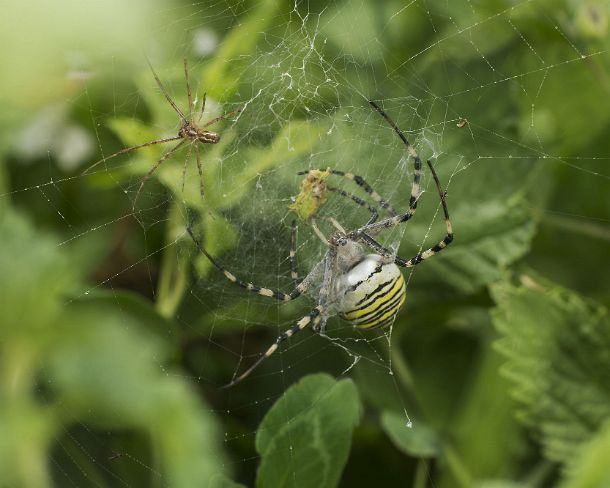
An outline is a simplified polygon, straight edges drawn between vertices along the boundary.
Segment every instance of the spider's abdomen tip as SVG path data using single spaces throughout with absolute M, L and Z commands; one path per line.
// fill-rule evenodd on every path
M 220 140 L 220 136 L 219 134 L 215 132 L 205 131 L 199 135 L 199 140 L 204 143 L 209 144 L 215 144 L 219 142 Z

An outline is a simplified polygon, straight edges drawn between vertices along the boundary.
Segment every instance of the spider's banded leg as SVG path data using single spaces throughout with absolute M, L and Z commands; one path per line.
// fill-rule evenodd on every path
M 335 187 L 326 187 L 330 191 L 336 193 L 344 197 L 349 198 L 357 204 L 368 209 L 371 215 L 366 225 L 370 225 L 376 221 L 378 217 L 378 213 L 377 209 L 366 202 L 359 197 L 343 190 Z
M 288 294 L 267 288 L 257 286 L 251 283 L 240 280 L 227 270 L 209 254 L 202 244 L 195 236 L 190 225 L 186 229 L 197 248 L 212 264 L 216 268 L 230 281 L 247 290 L 266 297 L 274 298 L 281 301 L 289 301 L 298 297 L 308 289 L 314 280 L 319 269 L 319 265 L 315 267 L 304 280 L 300 283 Z
M 147 181 L 154 173 L 162 163 L 175 153 L 188 141 L 183 140 L 165 153 L 145 175 L 142 180 L 134 198 L 132 209 L 135 212 L 136 203 L 143 187 Z
M 193 122 L 192 118 L 192 113 L 193 103 L 191 89 L 189 79 L 188 66 L 187 59 L 185 58 L 183 59 L 185 79 L 187 91 L 188 103 L 188 119 L 191 123 Z
M 407 260 L 397 257 L 396 257 L 395 262 L 397 265 L 405 267 L 413 267 L 444 249 L 453 241 L 454 237 L 453 231 L 446 202 L 446 196 L 444 191 L 442 190 L 439 179 L 431 162 L 428 159 L 427 163 L 431 171 L 438 191 L 442 206 L 446 227 L 446 236 L 434 246 L 418 254 Z
M 392 250 L 387 248 L 381 244 L 372 237 L 367 234 L 360 234 L 357 238 L 357 240 L 367 245 L 378 254 L 384 257 L 388 258 L 395 259 L 395 254 Z
M 289 257 L 291 272 L 291 278 L 293 279 L 295 286 L 299 284 L 300 281 L 298 273 L 298 265 L 296 253 L 297 247 L 297 224 L 294 218 L 291 223 L 291 246 L 290 250 Z
M 425 260 L 441 251 L 449 245 L 453 240 L 454 236 L 448 210 L 446 203 L 445 192 L 442 190 L 439 179 L 430 161 L 426 161 L 431 171 L 438 191 L 442 206 L 447 232 L 444 238 L 436 245 L 424 251 L 417 254 L 409 259 L 404 259 L 398 256 L 393 257 L 395 264 L 404 267 L 413 267 Z M 383 246 L 374 239 L 366 234 L 359 235 L 360 240 L 368 245 L 378 253 L 384 256 L 393 256 L 392 252 Z
M 151 63 L 147 57 L 147 62 L 150 68 L 154 78 L 161 91 L 174 110 L 179 116 L 183 122 L 188 122 L 188 120 L 183 113 L 170 96 L 166 89 L 160 80 Z
M 163 144 L 181 139 L 183 138 L 179 136 L 175 136 L 173 137 L 166 138 L 150 141 L 145 143 L 130 147 L 122 149 L 114 153 L 99 160 L 91 165 L 82 172 L 80 176 L 84 176 L 97 166 L 113 158 L 121 155 L 126 154 L 135 150 L 146 147 L 159 144 Z
M 414 161 L 414 174 L 411 191 L 409 206 L 408 210 L 404 214 L 394 216 L 371 225 L 365 225 L 358 230 L 359 233 L 366 232 L 375 234 L 384 229 L 398 225 L 411 219 L 415 213 L 417 208 L 417 203 L 420 192 L 420 187 L 422 171 L 422 165 L 421 160 L 417 152 L 409 142 L 404 134 L 392 119 L 373 101 L 369 101 L 370 105 L 383 117 L 394 130 L 404 144 L 408 153 Z
M 203 176 L 202 165 L 200 157 L 200 151 L 199 147 L 195 147 L 197 167 L 199 176 L 199 178 L 200 194 L 202 199 L 204 198 L 204 189 Z
M 354 182 L 370 195 L 371 198 L 383 208 L 392 216 L 394 216 L 398 214 L 388 201 L 382 198 L 362 177 L 351 173 L 338 170 L 326 169 L 319 169 L 317 170 L 307 170 L 298 172 L 297 175 L 306 175 L 313 171 L 325 172 L 329 170 L 331 174 L 344 177 Z
M 315 327 L 320 320 L 324 310 L 319 306 L 312 310 L 309 314 L 300 319 L 294 326 L 282 333 L 268 349 L 258 359 L 258 360 L 243 373 L 235 378 L 228 384 L 221 388 L 229 388 L 239 383 L 252 373 L 255 369 L 259 367 L 262 362 L 273 354 L 278 349 L 280 344 L 284 341 L 305 328 L 311 323 Z

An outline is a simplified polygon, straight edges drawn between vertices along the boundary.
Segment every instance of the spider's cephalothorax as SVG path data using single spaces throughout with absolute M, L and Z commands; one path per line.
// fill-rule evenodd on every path
M 235 376 L 227 386 L 231 386 L 241 381 L 277 350 L 282 342 L 311 325 L 314 330 L 324 332 L 327 320 L 333 314 L 337 314 L 358 328 L 369 329 L 389 326 L 404 303 L 406 295 L 406 284 L 399 267 L 411 268 L 417 265 L 443 250 L 453 241 L 453 232 L 445 199 L 445 194 L 431 162 L 427 161 L 437 189 L 445 220 L 446 234 L 437 244 L 407 259 L 403 259 L 377 241 L 374 236 L 386 229 L 408 222 L 416 212 L 420 190 L 422 163 L 417 153 L 397 126 L 377 104 L 370 102 L 371 106 L 387 121 L 406 146 L 407 153 L 413 159 L 414 173 L 410 196 L 409 208 L 403 213 L 399 213 L 360 176 L 337 170 L 308 170 L 298 174 L 306 174 L 313 172 L 341 176 L 355 183 L 366 192 L 374 203 L 368 203 L 358 196 L 330 186 L 324 187 L 329 191 L 352 201 L 372 213 L 366 224 L 352 231 L 345 231 L 333 217 L 327 218 L 338 231 L 327 239 L 317 226 L 315 219 L 317 205 L 308 213 L 313 231 L 327 247 L 325 255 L 303 279 L 299 279 L 296 257 L 296 221 L 292 222 L 292 231 L 290 257 L 291 275 L 297 284 L 289 294 L 262 287 L 240 280 L 211 256 L 195 236 L 191 227 L 186 228 L 197 248 L 228 280 L 249 291 L 282 301 L 294 300 L 311 288 L 314 283 L 321 282 L 317 306 L 278 337 L 275 341 L 245 372 Z M 377 223 L 379 211 L 375 203 L 389 215 Z M 371 249 L 373 253 L 365 253 L 365 248 Z

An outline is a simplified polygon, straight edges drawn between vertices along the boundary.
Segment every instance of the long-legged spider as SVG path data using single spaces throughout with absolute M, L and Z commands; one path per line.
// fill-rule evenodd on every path
M 378 213 L 374 206 L 347 192 L 337 189 L 330 189 L 364 207 L 368 207 L 372 215 L 364 225 L 352 231 L 347 231 L 333 218 L 329 219 L 337 231 L 327 239 L 312 220 L 313 230 L 328 248 L 324 256 L 302 280 L 298 279 L 296 256 L 296 229 L 293 222 L 290 256 L 291 275 L 297 285 L 289 294 L 241 281 L 208 253 L 189 225 L 187 229 L 197 248 L 228 280 L 251 292 L 282 301 L 290 301 L 299 297 L 315 283 L 322 280 L 317 306 L 278 337 L 272 345 L 244 372 L 234 378 L 226 387 L 233 386 L 245 378 L 278 349 L 281 343 L 311 324 L 315 331 L 324 332 L 328 318 L 335 313 L 356 327 L 366 329 L 385 327 L 391 324 L 405 301 L 406 285 L 399 267 L 411 268 L 443 250 L 453 241 L 453 232 L 443 190 L 432 163 L 428 160 L 427 164 L 432 174 L 442 206 L 446 227 L 446 235 L 435 245 L 407 259 L 402 258 L 375 240 L 374 236 L 383 230 L 409 221 L 415 214 L 420 193 L 420 183 L 422 172 L 422 162 L 416 151 L 399 128 L 377 104 L 371 101 L 371 106 L 385 119 L 402 141 L 414 163 L 414 176 L 411 188 L 409 208 L 403 213 L 397 213 L 362 177 L 336 170 L 327 170 L 333 174 L 349 179 L 365 190 L 374 202 L 387 210 L 389 217 L 377 222 Z M 372 249 L 374 253 L 365 253 L 365 247 Z
M 188 108 L 187 115 L 180 109 L 160 80 L 151 63 L 148 63 L 156 83 L 168 102 L 179 117 L 182 125 L 176 136 L 153 140 L 148 142 L 125 148 L 103 158 L 89 166 L 82 174 L 86 174 L 99 165 L 115 157 L 146 147 L 176 141 L 180 141 L 163 154 L 148 172 L 143 176 L 133 202 L 134 212 L 138 197 L 145 183 L 155 172 L 161 164 L 185 146 L 189 147 L 183 166 L 182 181 L 182 190 L 184 191 L 187 164 L 190 158 L 193 147 L 195 152 L 200 183 L 200 192 L 202 199 L 204 195 L 204 188 L 202 164 L 199 149 L 199 144 L 217 144 L 220 140 L 220 135 L 216 132 L 211 131 L 206 129 L 217 122 L 228 118 L 241 112 L 241 108 L 224 114 L 211 120 L 200 126 L 206 104 L 206 94 L 204 93 L 198 118 L 194 112 L 193 98 L 190 86 L 187 59 L 183 60 L 188 102 Z

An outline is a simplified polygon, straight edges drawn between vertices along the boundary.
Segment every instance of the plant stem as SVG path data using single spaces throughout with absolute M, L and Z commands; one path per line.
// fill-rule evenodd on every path
M 0 379 L 0 404 L 3 408 L 0 414 L 0 421 L 3 425 L 3 437 L 11 448 L 7 452 L 11 458 L 4 460 L 14 474 L 20 481 L 19 485 L 35 488 L 45 488 L 50 486 L 50 476 L 48 471 L 46 450 L 52 431 L 49 420 L 33 399 L 32 395 L 35 373 L 36 352 L 31 345 L 23 341 L 17 340 L 10 342 L 0 353 L 0 371 L 3 375 Z
M 459 485 L 465 488 L 473 487 L 473 480 L 468 470 L 453 447 L 446 442 L 443 446 L 443 453 L 448 466 Z
M 413 484 L 413 488 L 426 488 L 428 478 L 429 464 L 428 459 L 420 458 L 417 463 L 414 481 Z
M 392 370 L 404 388 L 413 394 L 414 386 L 413 376 L 409 366 L 406 362 L 399 348 L 389 346 L 389 358 L 390 356 Z
M 577 220 L 577 216 L 550 215 L 545 214 L 540 221 L 541 224 L 578 234 L 607 241 L 610 241 L 610 231 L 606 221 L 605 225 L 599 225 L 593 222 L 581 220 Z
M 188 261 L 180 256 L 177 252 L 175 246 L 169 244 L 163 252 L 157 292 L 156 308 L 160 315 L 166 318 L 171 318 L 174 314 L 181 301 L 188 284 Z M 175 229 L 182 220 L 178 205 L 174 201 L 170 207 L 166 230 L 166 242 L 176 239 Z

